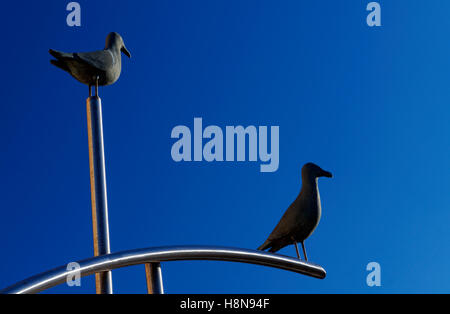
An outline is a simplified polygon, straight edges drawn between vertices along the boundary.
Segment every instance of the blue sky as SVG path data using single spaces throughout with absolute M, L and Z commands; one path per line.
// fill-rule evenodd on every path
M 264 267 L 218 262 L 176 262 L 163 264 L 164 283 L 167 293 L 424 293 L 450 292 L 448 261 L 449 257 L 450 159 L 450 84 L 449 2 L 445 1 L 381 1 L 383 27 L 370 29 L 366 23 L 366 1 L 229 1 L 81 1 L 82 27 L 68 28 L 64 1 L 32 1 L 25 5 L 12 2 L 2 4 L 2 63 L 0 119 L 0 189 L 1 287 L 57 266 L 93 255 L 85 100 L 88 89 L 49 63 L 48 48 L 70 51 L 100 50 L 109 31 L 121 32 L 133 59 L 123 59 L 122 78 L 113 86 L 100 89 L 103 111 L 111 240 L 112 251 L 155 246 L 197 244 L 257 248 L 266 238 L 301 188 L 300 169 L 309 160 L 334 173 L 334 179 L 320 179 L 324 217 L 314 235 L 306 243 L 310 260 L 325 267 L 329 276 L 323 281 Z M 171 157 L 171 130 L 178 125 L 193 127 L 194 117 L 202 117 L 204 125 L 280 126 L 280 167 L 276 173 L 260 173 L 258 163 L 175 163 Z M 113 271 L 115 293 L 145 293 L 144 266 Z M 382 268 L 382 288 L 371 288 L 366 286 L 366 264 L 378 261 Z M 50 293 L 94 293 L 94 278 L 84 278 L 81 288 L 56 287 Z M 280 253 L 295 256 L 293 246 Z

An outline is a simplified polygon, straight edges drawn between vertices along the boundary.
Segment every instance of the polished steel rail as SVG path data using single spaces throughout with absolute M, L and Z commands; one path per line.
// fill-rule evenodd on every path
M 243 249 L 220 247 L 196 246 L 181 246 L 176 247 L 165 247 L 140 249 L 120 252 L 96 257 L 78 262 L 80 268 L 78 271 L 81 277 L 110 271 L 118 268 L 149 263 L 189 260 L 202 260 L 223 261 L 247 263 L 277 268 L 321 279 L 326 278 L 326 271 L 320 266 L 289 257 L 265 252 Z M 13 285 L 1 291 L 0 294 L 29 294 L 38 293 L 58 285 L 65 283 L 68 276 L 73 276 L 75 271 L 68 271 L 66 266 L 62 266 L 55 269 L 30 278 Z

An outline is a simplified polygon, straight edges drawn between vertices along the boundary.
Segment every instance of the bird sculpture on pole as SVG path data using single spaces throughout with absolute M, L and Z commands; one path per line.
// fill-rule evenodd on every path
M 51 63 L 57 67 L 67 72 L 80 82 L 89 86 L 89 96 L 91 96 L 91 87 L 95 85 L 96 89 L 95 95 L 98 96 L 98 86 L 105 86 L 110 85 L 116 82 L 120 76 L 121 72 L 121 51 L 131 59 L 131 54 L 127 49 L 122 38 L 118 33 L 113 32 L 107 35 L 105 49 L 98 51 L 82 53 L 66 53 L 50 49 L 49 52 L 56 60 L 51 60 Z
M 102 105 L 98 92 L 98 86 L 112 85 L 120 78 L 122 62 L 121 57 L 122 52 L 129 57 L 131 56 L 124 43 L 123 39 L 118 33 L 112 32 L 107 36 L 104 50 L 84 53 L 68 53 L 49 49 L 50 54 L 55 58 L 50 63 L 67 72 L 80 82 L 89 86 L 89 96 L 86 101 L 88 129 L 89 151 L 91 190 L 94 249 L 95 256 L 100 256 L 110 254 L 110 244 L 108 214 L 104 144 L 103 138 Z M 113 292 L 111 272 L 96 273 L 96 290 L 98 294 L 112 294 Z M 91 95 L 92 86 L 95 86 L 95 96 Z
M 308 259 L 304 243 L 306 239 L 310 237 L 317 227 L 321 218 L 321 203 L 318 185 L 318 178 L 323 177 L 333 178 L 332 174 L 322 169 L 318 166 L 312 163 L 307 163 L 302 170 L 302 186 L 301 191 L 298 197 L 290 206 L 274 230 L 265 243 L 257 249 L 263 251 L 269 249 L 269 252 L 274 253 L 291 244 L 295 245 L 298 258 L 301 259 L 298 247 L 298 243 L 302 243 L 303 252 L 306 262 Z

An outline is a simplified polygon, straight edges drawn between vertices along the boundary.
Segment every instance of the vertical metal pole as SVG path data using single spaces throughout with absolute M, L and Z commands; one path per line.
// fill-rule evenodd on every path
M 107 191 L 106 188 L 105 163 L 103 137 L 102 112 L 101 99 L 97 96 L 92 96 L 87 99 L 87 113 L 88 129 L 89 145 L 90 167 L 91 196 L 92 202 L 92 213 L 94 241 L 94 252 L 95 256 L 110 254 L 109 225 L 108 220 Z M 97 294 L 112 294 L 112 279 L 111 272 L 105 272 L 96 274 L 96 290 Z
M 148 263 L 146 264 L 145 265 L 146 274 L 147 286 L 148 294 L 164 294 L 164 290 L 163 286 L 162 275 L 161 267 L 160 263 Z

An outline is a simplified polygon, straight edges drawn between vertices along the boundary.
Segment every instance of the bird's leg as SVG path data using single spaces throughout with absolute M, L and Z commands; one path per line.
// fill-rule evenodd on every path
M 95 92 L 95 96 L 98 97 L 98 86 L 99 76 L 97 76 L 96 79 Z
M 304 242 L 305 241 L 301 242 L 303 250 L 303 253 L 306 261 L 308 261 L 308 259 L 304 243 Z
M 294 242 L 296 250 L 297 255 L 299 260 L 301 260 L 301 259 L 298 246 L 297 242 L 294 240 Z

